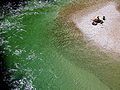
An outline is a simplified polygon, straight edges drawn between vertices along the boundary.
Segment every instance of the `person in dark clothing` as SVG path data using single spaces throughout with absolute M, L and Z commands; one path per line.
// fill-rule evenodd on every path
M 101 20 L 98 15 L 97 18 L 94 19 L 92 23 L 92 25 L 97 25 L 98 23 L 103 24 L 104 22 L 102 21 L 105 20 L 105 16 L 103 16 L 103 20 Z
M 106 20 L 105 16 L 103 16 L 103 20 Z
M 93 25 L 97 25 L 97 23 L 93 21 L 92 24 Z

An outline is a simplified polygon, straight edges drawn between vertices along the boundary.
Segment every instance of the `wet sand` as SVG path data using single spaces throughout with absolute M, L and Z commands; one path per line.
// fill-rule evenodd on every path
M 120 55 L 120 13 L 117 9 L 117 4 L 114 2 L 108 2 L 108 3 L 96 9 L 95 8 L 91 8 L 90 12 L 86 10 L 87 11 L 80 11 L 75 14 L 71 17 L 76 26 L 78 27 L 83 34 L 85 39 L 90 42 L 91 40 L 92 44 L 93 45 L 94 45 L 100 48 L 100 50 L 107 52 L 119 53 Z M 105 16 L 106 18 L 106 19 L 103 24 L 104 25 L 100 24 L 96 25 L 97 26 L 92 25 L 92 21 L 91 19 L 96 16 L 101 16 L 99 17 Z

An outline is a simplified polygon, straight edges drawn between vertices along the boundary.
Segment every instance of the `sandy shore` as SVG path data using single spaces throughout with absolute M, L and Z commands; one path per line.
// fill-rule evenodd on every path
M 83 14 L 82 11 L 77 12 L 76 14 L 72 15 L 72 17 L 71 17 L 73 21 L 76 25 L 81 31 L 86 39 L 87 40 L 93 42 L 91 43 L 98 47 L 102 50 L 104 51 L 118 53 L 120 54 L 120 13 L 117 9 L 117 4 L 114 2 L 110 2 L 106 4 L 101 7 L 100 7 L 97 9 L 90 10 L 90 12 L 88 11 L 83 11 Z M 92 21 L 91 19 L 96 16 L 98 16 L 98 15 L 102 17 L 102 16 L 106 16 L 106 20 L 104 21 L 103 25 L 101 24 L 95 25 L 97 26 L 92 25 Z

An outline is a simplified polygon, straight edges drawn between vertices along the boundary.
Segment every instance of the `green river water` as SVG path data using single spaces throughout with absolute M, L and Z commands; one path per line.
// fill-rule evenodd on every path
M 7 67 L 8 68 L 11 75 L 10 82 L 15 88 L 11 90 L 120 90 L 120 63 L 116 60 L 113 59 L 104 53 L 88 47 L 86 42 L 80 38 L 76 40 L 74 37 L 74 33 L 69 32 L 73 30 L 67 26 L 69 25 L 62 24 L 58 19 L 57 21 L 57 17 L 61 9 L 65 6 L 72 2 L 69 1 L 71 0 L 57 0 L 53 3 L 46 3 L 38 4 L 38 2 L 31 2 L 31 4 L 24 7 L 24 8 L 14 15 L 13 15 L 6 17 L 2 23 L 2 32 L 5 36 L 3 41 L 5 46 L 6 59 Z M 80 3 L 84 2 L 89 0 L 76 0 Z

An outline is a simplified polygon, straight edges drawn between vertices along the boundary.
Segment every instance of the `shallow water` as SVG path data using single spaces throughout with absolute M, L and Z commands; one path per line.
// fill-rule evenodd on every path
M 120 70 L 119 71 L 120 66 L 118 62 L 112 62 L 110 57 L 105 54 L 102 52 L 97 51 L 94 49 L 87 47 L 86 42 L 83 41 L 81 37 L 75 38 L 76 34 L 69 32 L 74 29 L 73 28 L 69 27 L 69 25 L 61 23 L 57 18 L 59 12 L 64 5 L 68 5 L 69 1 L 65 2 L 67 1 L 60 1 L 56 4 L 42 3 L 38 4 L 37 2 L 29 2 L 32 4 L 30 4 L 24 8 L 20 8 L 20 12 L 15 14 L 15 15 L 5 18 L 5 19 L 1 27 L 2 29 L 2 33 L 6 36 L 3 40 L 3 44 L 5 45 L 6 62 L 8 69 L 9 73 L 11 73 L 10 78 L 7 78 L 9 82 L 10 85 L 15 87 L 13 88 L 16 90 L 111 90 L 109 89 L 115 90 L 119 90 L 119 86 L 120 82 L 119 78 Z
M 116 6 L 117 6 L 115 2 L 108 2 L 110 3 L 106 3 L 108 4 L 104 6 L 99 9 L 95 10 L 92 11 L 94 12 L 90 12 L 86 15 L 82 17 L 78 16 L 76 16 L 77 18 L 76 17 L 75 22 L 77 26 L 78 27 L 79 27 L 84 34 L 88 39 L 89 40 L 93 41 L 95 45 L 99 46 L 97 47 L 103 47 L 101 48 L 105 51 L 106 50 L 113 52 L 119 53 L 120 51 L 120 45 L 119 45 L 120 43 L 119 38 L 120 40 L 119 36 L 120 32 L 119 30 L 120 22 L 119 24 L 120 17 L 119 19 L 120 15 L 119 11 L 116 10 Z M 106 19 L 103 24 L 99 24 L 95 26 L 91 24 L 93 23 L 92 22 L 91 18 L 92 20 L 95 16 L 99 15 L 101 19 L 104 16 L 106 16 Z

